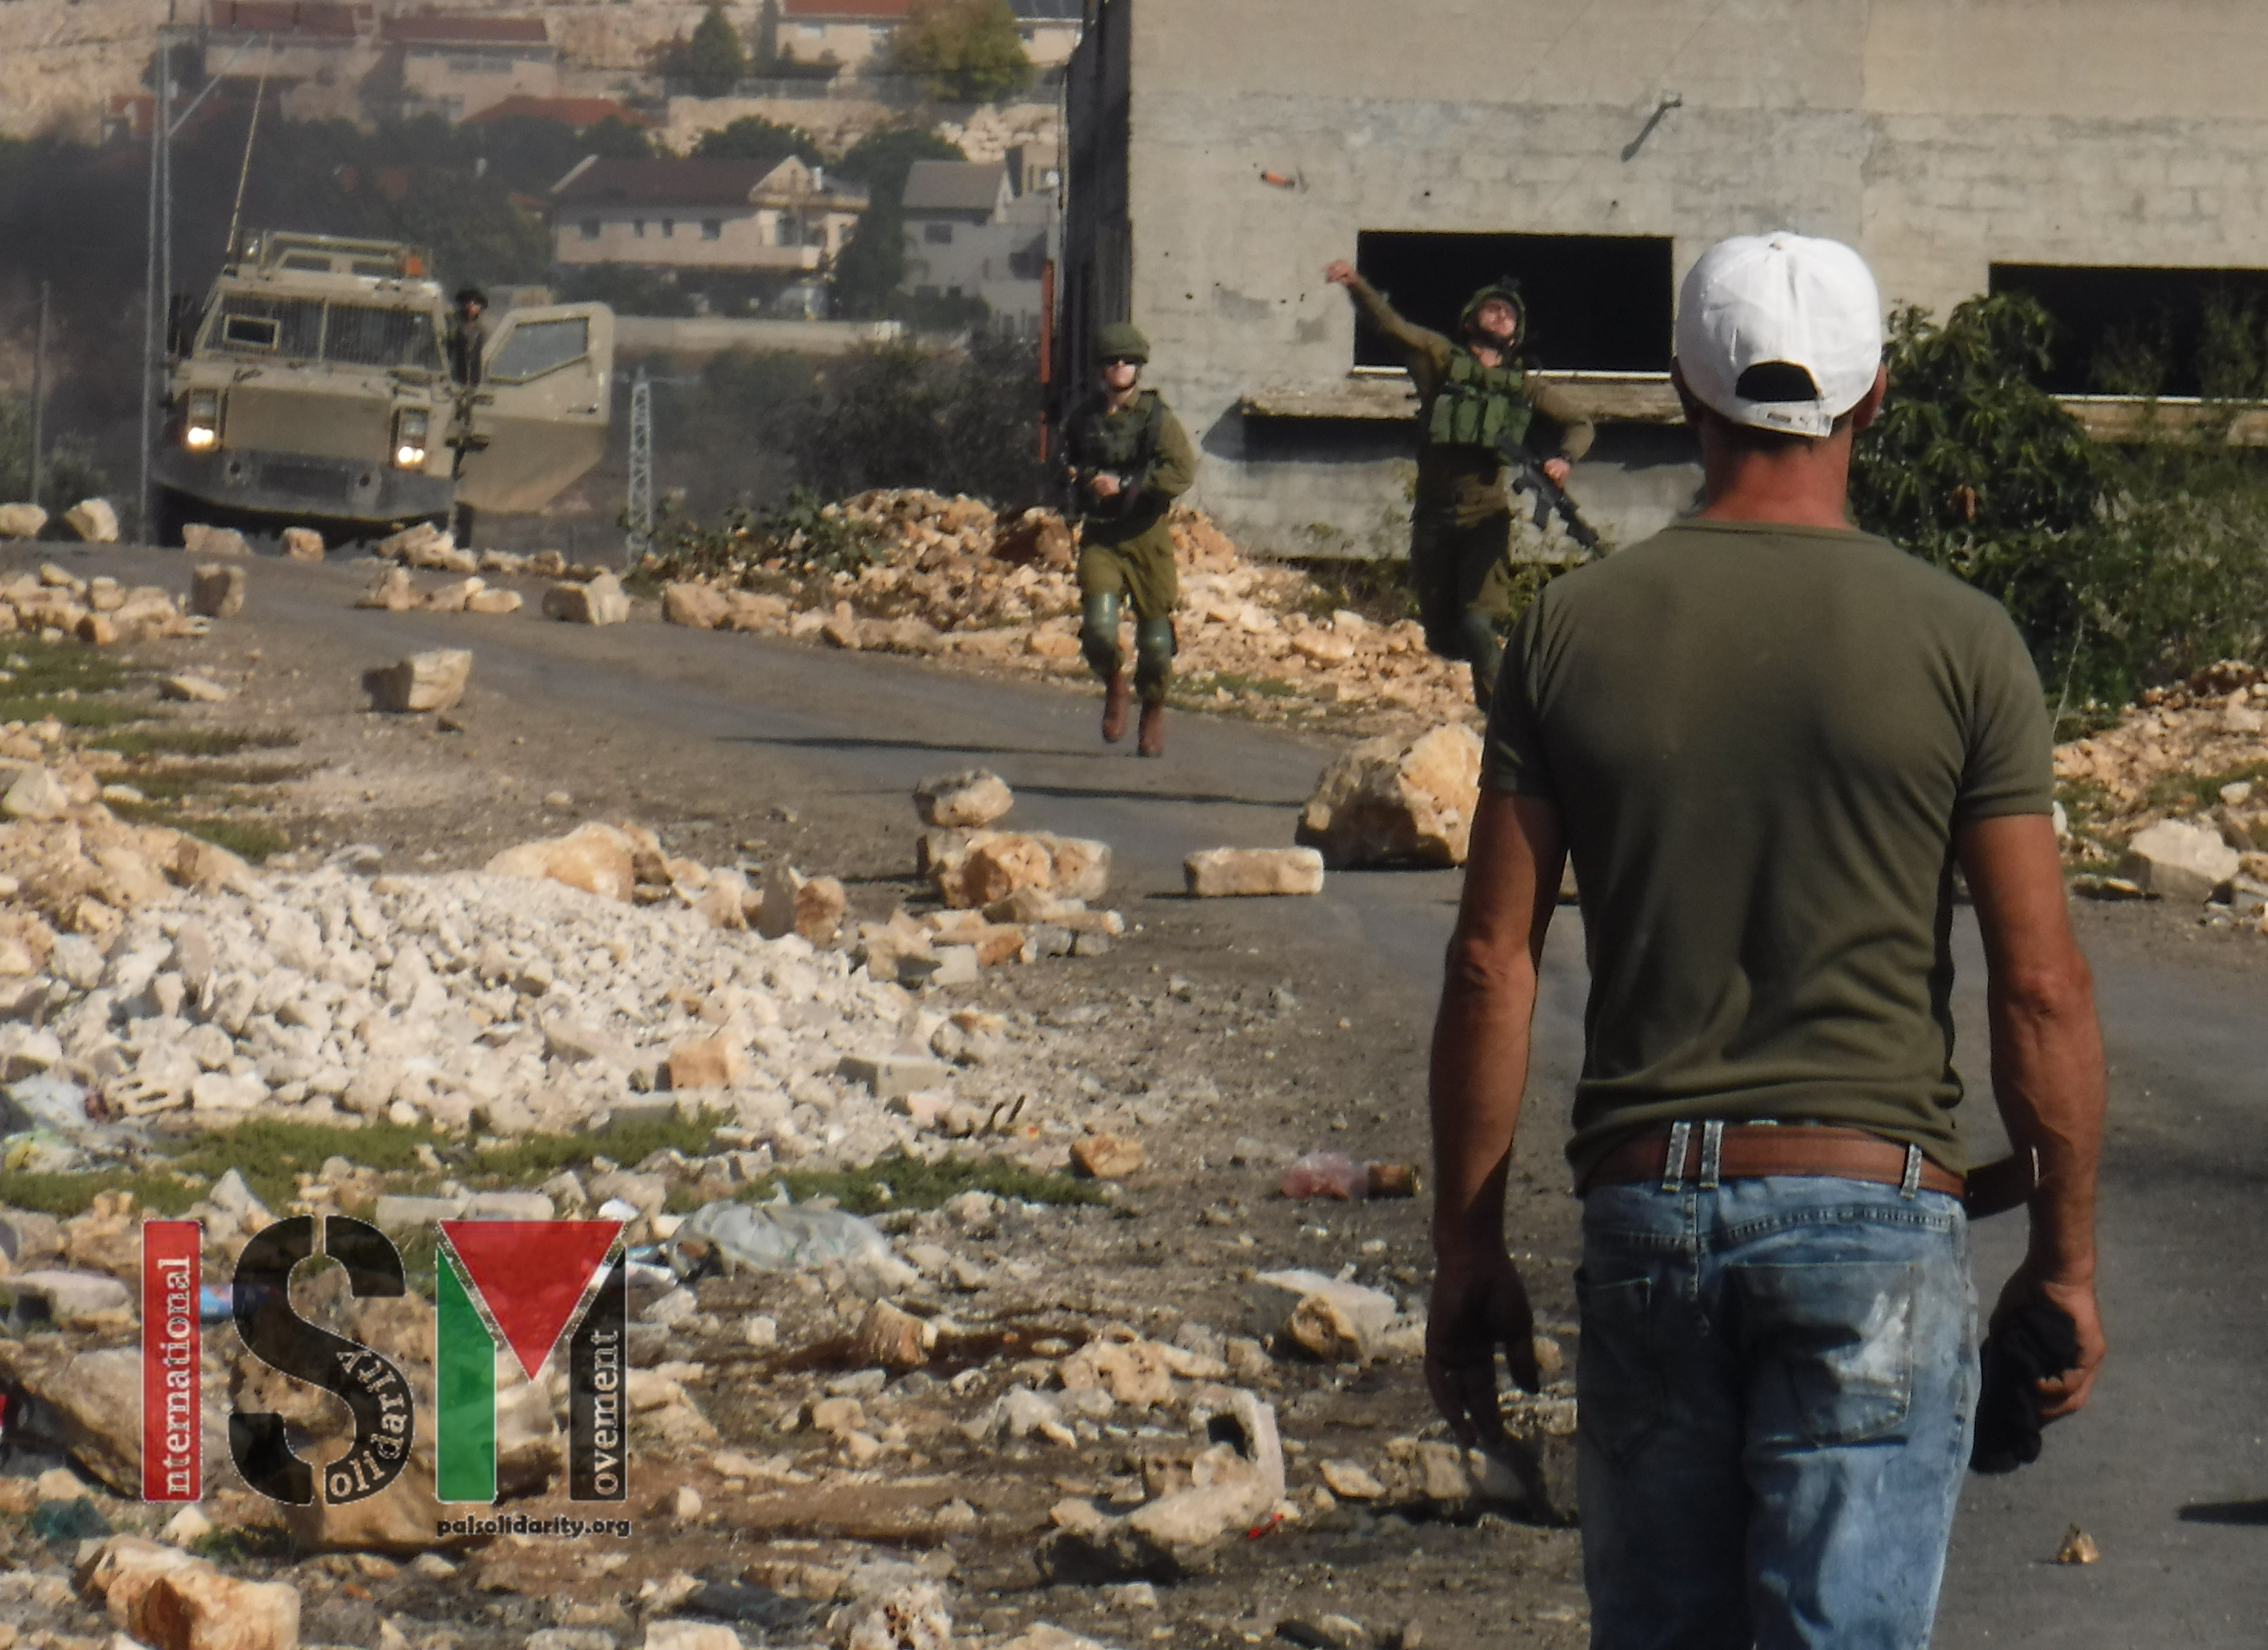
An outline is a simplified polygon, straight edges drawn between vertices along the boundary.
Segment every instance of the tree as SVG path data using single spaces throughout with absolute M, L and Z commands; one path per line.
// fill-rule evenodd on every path
M 983 497 L 1003 510 L 1019 510 L 1042 499 L 1045 480 L 1035 439 L 1042 407 L 1035 346 L 1028 342 L 979 336 L 964 353 L 939 358 L 907 342 L 872 346 L 850 353 L 829 373 L 831 394 L 825 412 L 804 422 L 797 454 L 805 480 L 821 497 L 838 499 L 873 488 L 920 488 Z
M 817 165 L 824 155 L 814 136 L 803 128 L 777 123 L 753 114 L 703 133 L 693 152 L 695 158 L 704 158 L 773 161 L 792 155 L 808 164 Z
M 609 159 L 652 159 L 654 149 L 646 129 L 616 114 L 584 128 L 580 135 L 582 152 Z
M 718 97 L 728 94 L 749 71 L 746 47 L 725 11 L 722 0 L 710 0 L 706 13 L 681 52 L 674 54 L 673 72 L 681 74 L 691 82 L 696 96 Z
M 900 72 L 921 77 L 932 98 L 979 104 L 1000 99 L 1027 89 L 1034 81 L 1034 69 L 1024 49 L 1018 19 L 1008 0 L 912 0 L 904 22 L 896 29 L 892 44 L 892 65 Z
M 875 318 L 891 312 L 904 271 L 902 195 L 910 165 L 920 159 L 962 160 L 966 158 L 958 147 L 924 128 L 894 127 L 871 133 L 845 154 L 834 168 L 838 176 L 867 186 L 869 206 L 834 266 L 834 288 L 836 312 L 849 318 Z

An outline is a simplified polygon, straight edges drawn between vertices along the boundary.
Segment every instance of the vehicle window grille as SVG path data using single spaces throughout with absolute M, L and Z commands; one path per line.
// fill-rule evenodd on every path
M 225 296 L 220 304 L 221 317 L 214 334 L 219 348 L 226 350 L 298 359 L 314 359 L 320 353 L 323 305 L 320 301 L 306 299 L 276 299 L 239 293 Z
M 404 367 L 438 370 L 441 363 L 432 317 L 426 312 L 332 304 L 324 343 L 324 359 L 337 363 L 386 368 Z

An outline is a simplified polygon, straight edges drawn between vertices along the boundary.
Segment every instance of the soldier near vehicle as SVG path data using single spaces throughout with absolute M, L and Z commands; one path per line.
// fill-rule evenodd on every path
M 1538 383 L 1516 354 L 1527 333 L 1524 302 L 1508 281 L 1483 287 L 1465 304 L 1456 340 L 1408 321 L 1345 260 L 1327 266 L 1325 278 L 1346 288 L 1361 313 L 1402 353 L 1418 392 L 1420 449 L 1412 513 L 1409 576 L 1430 649 L 1438 655 L 1469 663 L 1476 701 L 1486 711 L 1503 652 L 1497 625 L 1506 616 L 1513 525 L 1506 454 L 1523 449 L 1539 416 L 1557 430 L 1557 448 L 1537 467 L 1554 487 L 1564 486 L 1572 463 L 1587 452 L 1594 433 L 1590 421 L 1560 390 Z
M 487 340 L 485 313 L 489 305 L 488 295 L 479 287 L 467 286 L 454 294 L 455 316 L 450 334 L 450 355 L 453 377 L 460 384 L 470 386 L 480 382 L 483 354 Z
M 1163 755 L 1163 711 L 1176 642 L 1172 615 L 1179 592 L 1167 515 L 1171 501 L 1192 485 L 1197 455 L 1182 424 L 1157 393 L 1138 385 L 1151 352 L 1145 336 L 1129 322 L 1103 326 L 1095 351 L 1103 387 L 1073 410 L 1064 432 L 1071 510 L 1081 532 L 1078 572 L 1082 600 L 1081 644 L 1086 659 L 1107 689 L 1101 733 L 1108 743 L 1124 737 L 1130 692 L 1119 638 L 1122 603 L 1130 603 L 1137 623 L 1132 692 L 1142 703 L 1137 752 L 1145 758 Z

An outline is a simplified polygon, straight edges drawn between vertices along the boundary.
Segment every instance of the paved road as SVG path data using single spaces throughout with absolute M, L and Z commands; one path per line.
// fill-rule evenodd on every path
M 2134 920 L 2169 915 L 2082 909 L 2114 1065 L 2112 1147 L 2102 1193 L 2103 1292 L 2115 1350 L 2089 1412 L 2052 1433 L 2044 1462 L 2007 1479 L 1969 1481 L 1936 1641 L 1952 1650 L 1987 1645 L 2257 1646 L 2268 1641 L 2268 966 L 2242 971 L 2145 940 Z M 1127 891 L 1161 898 L 1178 891 L 1181 856 L 1201 846 L 1283 844 L 1326 751 L 1311 738 L 1233 722 L 1177 716 L 1168 760 L 1145 764 L 1096 744 L 1095 700 L 1039 686 L 951 676 L 903 660 L 834 654 L 737 635 L 659 631 L 645 623 L 598 631 L 548 624 L 355 612 L 342 605 L 355 574 L 261 562 L 254 611 L 335 639 L 342 664 L 380 664 L 417 645 L 475 646 L 481 684 L 575 709 L 630 715 L 659 739 L 713 741 L 719 761 L 762 760 L 823 785 L 901 797 L 921 775 L 964 759 L 994 766 L 1016 788 L 1031 825 L 1111 840 Z M 1454 874 L 1335 875 L 1322 898 L 1209 906 L 1205 919 L 1256 947 L 1372 981 L 1375 1012 L 1404 1037 L 1423 1026 L 1456 889 Z M 1538 1046 L 1538 1095 L 1562 1096 L 1579 1061 L 1582 955 L 1571 913 L 1554 932 Z M 1972 928 L 1961 929 L 1962 1064 L 1982 1078 L 1981 963 Z M 1989 1292 L 2014 1263 L 2023 1236 L 2013 1215 L 1978 1230 L 1979 1272 Z M 2104 1558 L 2084 1570 L 2047 1563 L 2072 1522 L 2095 1535 Z M 1540 1099 L 1539 1123 L 1565 1105 Z

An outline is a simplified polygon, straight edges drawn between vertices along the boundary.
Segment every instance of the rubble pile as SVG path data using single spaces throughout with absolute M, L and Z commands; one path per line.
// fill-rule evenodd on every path
M 0 635 L 22 630 L 55 642 L 70 636 L 91 645 L 106 646 L 151 637 L 174 637 L 203 634 L 201 621 L 182 612 L 172 594 L 158 587 L 127 588 L 107 576 L 85 579 L 50 562 L 38 570 L 0 580 Z
M 2084 886 L 2115 896 L 2145 894 L 2194 904 L 2212 901 L 2207 918 L 2256 919 L 2268 931 L 2268 671 L 2234 660 L 2206 668 L 2181 685 L 2146 692 L 2114 728 L 2058 746 L 2054 766 L 2066 806 L 2069 854 L 2091 874 Z
M 484 573 L 503 576 L 529 576 L 579 581 L 593 580 L 610 571 L 602 566 L 571 564 L 559 552 L 549 550 L 524 554 L 495 550 L 476 552 L 457 546 L 450 532 L 422 522 L 387 538 L 372 547 L 373 555 L 405 568 L 468 575 Z
M 1075 534 L 1055 512 L 1035 509 L 1005 522 L 980 501 L 905 490 L 864 493 L 824 512 L 881 546 L 880 560 L 817 580 L 799 580 L 781 561 L 756 560 L 706 580 L 683 579 L 665 590 L 664 617 L 696 627 L 762 630 L 847 648 L 933 656 L 1077 678 L 1087 674 L 1079 650 Z M 1467 667 L 1432 656 L 1414 620 L 1378 625 L 1349 610 L 1331 611 L 1310 578 L 1296 569 L 1248 561 L 1202 512 L 1176 505 L 1170 519 L 1181 579 L 1175 687 L 1189 701 L 1273 714 L 1329 706 L 1379 714 L 1395 726 L 1467 720 L 1473 716 Z

